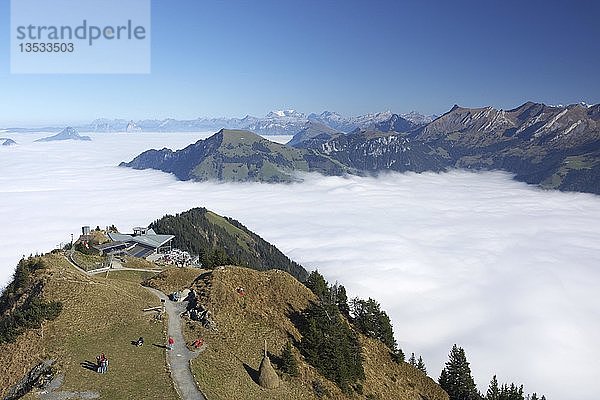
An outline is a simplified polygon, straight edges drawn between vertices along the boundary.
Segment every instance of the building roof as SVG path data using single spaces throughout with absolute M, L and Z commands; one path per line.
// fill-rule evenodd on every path
M 147 234 L 132 236 L 134 235 L 123 234 L 116 232 L 109 232 L 108 235 L 110 239 L 116 242 L 132 242 L 155 248 L 155 249 L 160 247 L 172 240 L 176 236 L 172 235 L 162 235 L 156 234 L 153 230 L 149 230 Z
M 124 248 L 128 246 L 129 245 L 125 242 L 119 241 L 114 241 L 102 244 L 101 244 L 94 246 L 95 248 L 99 250 L 104 251 L 117 248 Z

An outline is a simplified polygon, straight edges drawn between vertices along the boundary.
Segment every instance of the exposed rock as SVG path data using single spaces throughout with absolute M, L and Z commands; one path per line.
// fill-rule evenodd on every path
M 217 330 L 216 324 L 213 318 L 212 314 L 207 308 L 200 304 L 197 293 L 193 290 L 189 290 L 186 299 L 188 301 L 188 305 L 186 311 L 182 314 L 192 320 L 199 322 L 207 329 L 213 330 Z
M 56 361 L 52 360 L 45 360 L 34 367 L 16 384 L 10 389 L 4 400 L 16 400 L 22 397 L 31 391 L 34 387 L 42 388 L 51 382 L 53 378 L 52 364 Z

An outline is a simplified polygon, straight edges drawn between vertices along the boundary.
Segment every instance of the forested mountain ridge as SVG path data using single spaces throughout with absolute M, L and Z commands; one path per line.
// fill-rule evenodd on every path
M 220 216 L 204 208 L 195 208 L 175 215 L 167 215 L 153 222 L 150 227 L 162 234 L 170 234 L 175 236 L 172 242 L 173 246 L 199 256 L 203 265 L 208 268 L 227 264 L 245 266 L 256 270 L 279 269 L 287 272 L 301 281 L 305 281 L 308 272 L 299 264 L 291 260 L 275 247 L 234 219 Z

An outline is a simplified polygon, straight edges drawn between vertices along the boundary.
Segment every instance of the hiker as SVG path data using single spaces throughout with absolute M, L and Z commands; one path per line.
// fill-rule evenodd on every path
M 135 345 L 139 347 L 143 345 L 144 344 L 144 340 L 143 337 L 140 337 L 135 343 Z
M 173 350 L 174 340 L 170 335 L 168 339 L 168 344 L 167 349 L 169 350 Z
M 108 368 L 108 360 L 103 352 L 101 355 L 101 365 L 102 373 L 106 373 Z
M 192 345 L 193 345 L 195 349 L 196 349 L 200 348 L 203 344 L 204 342 L 202 338 L 198 338 L 200 339 L 195 340 Z
M 103 368 L 104 358 L 105 356 L 103 352 L 101 355 L 96 357 L 97 361 L 97 366 L 98 364 L 97 371 L 99 373 L 103 373 Z
M 108 358 L 104 358 L 104 359 L 100 361 L 100 371 L 98 371 L 102 374 L 105 374 L 108 369 Z
M 104 353 L 102 353 L 100 357 L 100 371 L 101 373 L 105 373 L 106 365 L 106 357 Z

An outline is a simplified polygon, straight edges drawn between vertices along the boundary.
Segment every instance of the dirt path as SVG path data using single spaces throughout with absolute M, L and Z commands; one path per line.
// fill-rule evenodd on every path
M 42 400 L 58 400 L 81 399 L 96 399 L 100 398 L 100 394 L 96 392 L 92 391 L 79 392 L 63 391 L 59 390 L 63 383 L 64 379 L 64 375 L 60 374 L 51 381 L 51 382 L 43 391 L 37 392 L 37 397 Z
M 168 315 L 168 335 L 172 337 L 175 342 L 172 351 L 167 350 L 167 361 L 170 366 L 171 374 L 177 391 L 183 400 L 206 400 L 206 397 L 200 391 L 192 374 L 190 367 L 190 361 L 195 358 L 205 349 L 206 345 L 199 351 L 193 352 L 187 349 L 182 330 L 182 321 L 180 315 L 186 308 L 186 302 L 179 303 L 170 301 L 164 293 L 158 290 L 151 288 L 145 288 L 161 299 L 165 301 L 165 308 Z
M 164 270 L 156 269 L 151 269 L 135 268 L 117 267 L 115 268 L 105 268 L 88 271 L 87 272 L 88 275 L 95 275 L 108 272 L 130 271 L 148 272 L 159 273 L 163 271 Z

